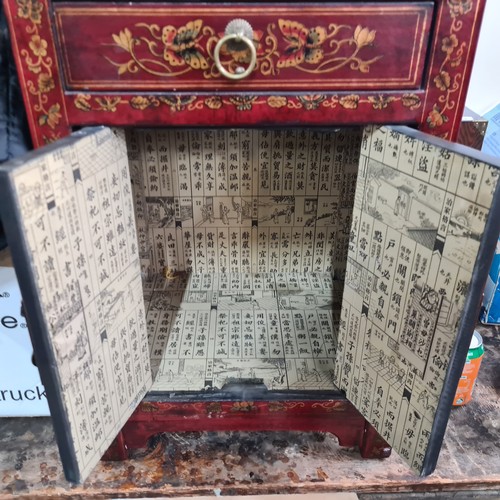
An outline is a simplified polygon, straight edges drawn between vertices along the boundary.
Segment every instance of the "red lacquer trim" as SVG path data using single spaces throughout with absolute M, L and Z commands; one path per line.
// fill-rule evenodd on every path
M 441 0 L 438 7 L 434 40 L 431 56 L 427 95 L 422 111 L 421 122 L 421 130 L 450 140 L 456 140 L 463 113 L 467 89 L 478 39 L 480 26 L 485 4 L 484 0 Z
M 61 85 L 55 47 L 50 26 L 48 7 L 46 0 L 5 0 L 5 7 L 10 26 L 12 46 L 17 67 L 34 147 L 37 147 L 67 135 L 70 131 L 68 124 Z

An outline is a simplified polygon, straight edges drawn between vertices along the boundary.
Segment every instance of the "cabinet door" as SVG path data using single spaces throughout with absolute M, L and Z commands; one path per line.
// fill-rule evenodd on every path
M 364 132 L 350 238 L 346 278 L 337 353 L 336 382 L 354 404 L 414 470 L 423 475 L 430 474 L 435 468 L 455 392 L 478 315 L 479 303 L 500 226 L 500 192 L 496 187 L 499 170 L 473 150 L 448 143 L 407 128 L 369 127 Z
M 45 387 L 66 477 L 73 482 L 82 482 L 101 457 L 151 385 L 151 380 L 140 270 L 130 182 L 124 138 L 110 129 L 94 128 L 83 131 L 0 168 L 0 207 L 21 290 L 36 360 Z

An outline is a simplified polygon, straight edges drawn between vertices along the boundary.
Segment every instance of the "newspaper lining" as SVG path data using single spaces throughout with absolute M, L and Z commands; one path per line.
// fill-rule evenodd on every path
M 163 272 L 164 268 L 197 273 L 330 272 L 337 279 L 344 276 L 361 136 L 361 131 L 349 129 L 331 132 L 308 130 L 205 130 L 200 131 L 190 130 L 162 130 L 128 131 L 127 138 L 131 175 L 133 183 L 142 270 L 148 277 Z
M 164 272 L 176 278 L 161 292 L 158 285 L 146 292 L 152 370 L 157 373 L 153 390 L 175 391 L 221 388 L 229 378 L 262 378 L 269 389 L 335 389 L 332 379 L 338 316 L 347 256 L 347 250 L 361 139 L 361 129 L 346 129 L 335 131 L 299 130 L 132 130 L 127 132 L 128 151 L 135 201 L 142 271 L 151 288 Z M 208 338 L 200 340 L 196 333 L 202 330 Z
M 156 375 L 152 391 L 184 391 L 222 388 L 229 380 L 248 379 L 262 379 L 268 390 L 334 390 L 333 373 L 343 283 L 333 281 L 331 274 L 307 273 L 299 274 L 291 273 L 233 274 L 183 274 L 171 280 L 159 278 L 152 282 L 146 294 L 147 322 L 151 353 L 151 366 Z
M 150 361 L 146 334 L 142 284 L 124 136 L 107 129 L 99 129 L 85 133 L 69 145 L 35 157 L 12 174 L 23 230 L 31 255 L 32 266 L 50 348 L 57 363 L 57 376 L 50 371 L 51 381 L 60 390 L 70 429 L 60 430 L 70 434 L 74 447 L 79 477 L 83 480 L 95 466 L 151 385 Z
M 386 127 L 368 127 L 364 130 L 355 202 L 335 367 L 335 382 L 378 431 L 417 472 L 422 470 L 440 397 L 459 328 L 476 258 L 499 175 L 498 168 Z

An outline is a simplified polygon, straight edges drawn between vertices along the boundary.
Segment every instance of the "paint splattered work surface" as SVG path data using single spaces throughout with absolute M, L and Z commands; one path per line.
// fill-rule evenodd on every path
M 146 287 L 145 300 L 151 355 L 151 367 L 156 376 L 152 391 L 180 391 L 222 388 L 229 379 L 262 379 L 269 390 L 286 389 L 335 390 L 333 379 L 334 360 L 343 285 L 326 273 L 208 274 L 178 274 L 176 278 L 166 279 L 158 277 Z
M 500 463 L 497 458 L 500 447 L 500 404 L 498 399 L 500 363 L 500 332 L 498 328 L 480 328 L 485 344 L 485 354 L 472 402 L 467 406 L 453 410 L 437 468 L 434 474 L 426 478 L 417 478 L 396 454 L 384 460 L 362 460 L 357 451 L 338 447 L 334 436 L 300 432 L 232 432 L 168 434 L 153 447 L 125 462 L 100 462 L 83 485 L 73 487 L 64 478 L 50 419 L 0 419 L 0 499 L 10 498 L 14 494 L 26 499 L 43 498 L 85 499 L 130 498 L 157 496 L 211 495 L 219 488 L 222 495 L 239 494 L 347 491 L 355 491 L 361 495 L 393 493 L 399 498 L 407 492 L 453 492 L 467 490 L 482 490 L 478 498 L 495 498 L 494 494 L 500 490 Z

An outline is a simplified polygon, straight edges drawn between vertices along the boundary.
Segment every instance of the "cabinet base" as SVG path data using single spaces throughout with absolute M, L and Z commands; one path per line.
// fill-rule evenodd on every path
M 345 400 L 318 400 L 316 401 L 235 401 L 186 402 L 143 401 L 125 425 L 104 456 L 102 460 L 125 460 L 136 451 L 146 449 L 155 436 L 162 433 L 170 433 L 204 431 L 305 431 L 328 432 L 336 436 L 341 447 L 359 447 L 362 458 L 387 458 L 390 454 L 392 449 L 350 403 Z

